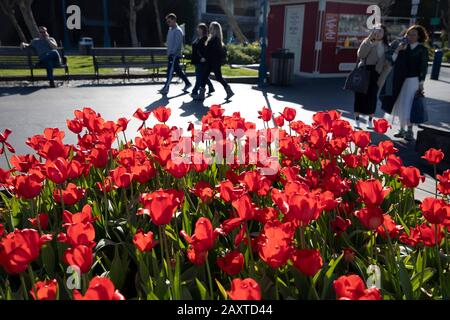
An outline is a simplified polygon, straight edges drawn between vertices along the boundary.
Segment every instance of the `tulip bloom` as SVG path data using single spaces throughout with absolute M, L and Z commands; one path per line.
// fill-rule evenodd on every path
M 133 242 L 139 251 L 144 252 L 150 251 L 157 243 L 154 239 L 154 237 L 153 232 L 149 231 L 148 233 L 144 233 L 143 231 L 138 231 L 133 238 Z
M 242 270 L 244 266 L 244 255 L 240 252 L 235 250 L 228 253 L 223 257 L 218 257 L 217 260 L 217 264 L 221 270 L 231 276 L 233 276 L 239 274 Z
M 196 251 L 208 251 L 214 247 L 215 236 L 213 230 L 211 222 L 208 218 L 202 217 L 197 220 L 195 227 L 194 235 L 191 236 L 187 235 L 185 231 L 181 231 L 180 233 L 190 245 L 194 247 Z
M 8 234 L 3 238 L 1 239 L 0 246 L 0 264 L 5 270 L 7 272 L 11 274 L 18 274 L 25 271 L 30 263 L 38 258 L 43 242 L 47 240 L 40 237 L 38 231 L 31 229 L 25 229 L 21 230 L 17 229 L 13 232 Z
M 294 120 L 296 115 L 296 110 L 292 108 L 288 107 L 285 107 L 282 114 L 283 118 L 287 121 L 290 122 Z
M 259 284 L 255 280 L 251 278 L 242 279 L 236 278 L 238 279 L 233 279 L 231 286 L 231 290 L 227 292 L 229 296 L 232 300 L 261 300 L 261 290 Z
M 276 269 L 284 265 L 290 257 L 293 249 L 292 247 L 292 243 L 294 232 L 292 225 L 288 222 L 283 224 L 277 220 L 267 222 L 264 227 L 263 232 L 257 239 L 257 247 L 260 258 L 274 269 Z
M 450 206 L 446 204 L 445 200 L 428 197 L 423 200 L 420 206 L 422 212 L 425 219 L 432 224 L 442 224 L 447 217 L 450 216 Z
M 355 212 L 355 217 L 356 215 L 363 226 L 370 230 L 375 230 L 382 224 L 384 220 L 383 216 L 383 212 L 380 208 L 376 207 L 367 207 L 362 209 Z
M 425 180 L 425 178 L 416 167 L 411 166 L 409 167 L 402 167 L 400 170 L 400 180 L 406 188 L 416 188 L 422 180 L 423 183 Z
M 151 216 L 153 224 L 158 225 L 156 226 L 169 224 L 175 212 L 180 206 L 183 202 L 184 198 L 183 192 L 171 189 L 167 190 L 160 189 L 150 194 L 143 194 L 140 201 L 145 207 L 137 213 L 140 214 L 148 214 Z
M 294 265 L 299 270 L 306 275 L 312 277 L 322 268 L 323 262 L 321 255 L 319 250 L 311 249 L 300 249 L 302 250 L 297 250 L 293 253 L 291 258 Z
M 389 188 L 383 188 L 379 180 L 372 179 L 370 180 L 359 180 L 356 185 L 356 188 L 362 202 L 367 206 L 373 206 L 371 207 L 379 206 L 382 204 L 386 196 L 390 193 L 391 189 Z
M 263 108 L 261 111 L 258 111 L 259 116 L 258 117 L 258 118 L 264 120 L 262 121 L 267 122 L 271 120 L 272 118 L 272 112 L 270 108 L 264 107 Z
M 93 263 L 93 256 L 92 249 L 84 245 L 80 245 L 73 248 L 67 249 L 64 253 L 64 260 L 67 265 L 77 267 L 81 273 L 86 273 L 90 270 Z
M 377 119 L 379 120 L 374 119 L 373 121 L 374 127 L 374 131 L 380 134 L 382 134 L 386 133 L 389 128 L 391 128 L 391 126 L 386 119 Z
M 58 283 L 56 279 L 52 279 L 54 280 L 40 281 L 36 282 L 34 286 L 30 291 L 30 293 L 34 300 L 56 300 L 57 293 L 58 287 Z
M 333 286 L 335 290 L 336 294 L 336 298 L 339 300 L 380 300 L 382 299 L 379 288 L 373 288 L 367 289 L 362 279 L 357 275 L 350 275 L 348 276 L 342 276 L 337 279 L 333 282 Z
M 156 108 L 153 112 L 154 116 L 156 117 L 159 122 L 166 123 L 169 118 L 171 114 L 171 109 L 163 106 Z
M 437 175 L 437 180 L 439 181 L 438 186 L 438 190 L 441 194 L 445 195 L 449 195 L 450 193 L 450 169 L 445 171 L 444 171 L 442 175 Z
M 90 281 L 89 286 L 84 295 L 82 295 L 76 288 L 73 292 L 73 296 L 74 300 L 125 300 L 124 296 L 117 290 L 115 288 L 113 283 L 110 279 L 103 277 L 96 276 Z
M 1 156 L 4 152 L 4 148 L 6 145 L 6 147 L 11 153 L 15 153 L 15 151 L 11 144 L 8 142 L 7 141 L 7 140 L 9 136 L 12 132 L 10 129 L 6 129 L 5 128 L 4 133 L 0 133 L 0 146 L 1 144 L 0 150 L 0 154 Z
M 439 150 L 432 148 L 431 148 L 425 152 L 424 156 L 420 157 L 428 161 L 428 163 L 432 165 L 436 165 L 440 163 L 444 158 L 444 154 L 440 148 Z
M 388 234 L 390 239 L 394 239 L 397 238 L 400 233 L 403 229 L 403 226 L 399 225 L 397 225 L 390 215 L 386 214 L 383 214 L 383 222 L 376 230 L 377 232 L 382 238 L 387 239 Z M 387 234 L 386 232 L 387 229 Z
M 64 204 L 69 206 L 73 205 L 79 201 L 83 198 L 85 194 L 85 190 L 79 187 L 72 183 L 67 184 L 67 188 L 62 190 L 62 200 L 61 197 L 61 190 L 59 189 L 55 189 L 53 193 L 53 197 L 56 202 L 60 203 L 64 200 Z

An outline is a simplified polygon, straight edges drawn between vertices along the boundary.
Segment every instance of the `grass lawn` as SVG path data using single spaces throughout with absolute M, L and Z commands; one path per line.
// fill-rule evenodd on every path
M 69 72 L 71 75 L 80 74 L 94 74 L 94 70 L 92 58 L 91 56 L 67 56 L 69 68 Z M 227 65 L 222 67 L 222 72 L 225 77 L 250 76 L 257 76 L 258 72 L 255 70 L 240 68 L 232 68 Z M 30 76 L 30 71 L 26 69 L 20 70 L 8 70 L 0 69 L 0 77 L 11 76 Z M 105 68 L 100 70 L 102 74 L 119 74 L 123 73 L 123 69 L 109 69 Z M 43 69 L 34 70 L 34 74 L 38 76 L 41 75 L 45 75 L 46 71 Z M 54 74 L 57 75 L 64 75 L 64 69 L 55 69 Z M 193 72 L 195 67 L 189 64 L 187 68 L 187 72 Z M 162 68 L 159 72 L 165 72 L 166 68 Z M 129 73 L 133 74 L 133 70 Z

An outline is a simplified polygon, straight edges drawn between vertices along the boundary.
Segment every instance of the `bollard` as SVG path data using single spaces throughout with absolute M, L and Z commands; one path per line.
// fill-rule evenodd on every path
M 432 68 L 431 77 L 432 80 L 439 80 L 439 76 L 442 62 L 443 56 L 443 51 L 441 50 L 435 50 L 434 60 Z

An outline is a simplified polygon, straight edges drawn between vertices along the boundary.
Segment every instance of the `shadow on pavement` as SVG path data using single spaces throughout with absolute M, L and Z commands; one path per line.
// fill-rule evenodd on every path
M 33 93 L 42 89 L 51 89 L 47 87 L 49 86 L 40 86 L 38 87 L 35 86 L 31 87 L 16 87 L 0 88 L 0 97 L 4 96 L 21 95 L 28 95 Z M 52 88 L 52 90 L 56 90 L 54 89 Z

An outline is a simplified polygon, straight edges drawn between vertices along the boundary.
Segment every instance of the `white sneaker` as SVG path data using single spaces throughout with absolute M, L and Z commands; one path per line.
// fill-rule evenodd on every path
M 361 129 L 361 127 L 360 120 L 355 120 L 355 129 Z

